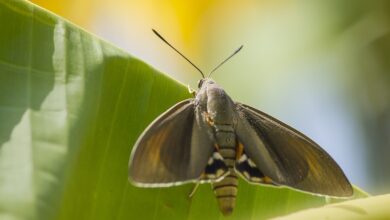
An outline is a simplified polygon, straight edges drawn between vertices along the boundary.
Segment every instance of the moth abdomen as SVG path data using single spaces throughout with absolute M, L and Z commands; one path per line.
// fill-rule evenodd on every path
M 217 124 L 214 125 L 218 151 L 223 158 L 223 160 L 229 170 L 229 175 L 225 176 L 221 181 L 212 183 L 213 190 L 217 199 L 219 208 L 223 214 L 223 215 L 227 215 L 231 214 L 234 208 L 237 194 L 238 178 L 234 170 L 236 159 L 236 139 L 234 131 L 232 126 L 228 124 Z
M 219 208 L 224 215 L 228 215 L 231 214 L 235 206 L 235 204 L 237 193 L 238 180 L 237 175 L 233 172 L 220 181 L 218 182 L 213 183 L 212 185 L 215 195 L 217 199 Z

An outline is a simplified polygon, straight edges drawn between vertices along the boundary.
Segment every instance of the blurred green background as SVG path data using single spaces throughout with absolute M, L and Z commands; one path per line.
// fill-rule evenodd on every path
M 215 73 L 213 77 L 235 100 L 249 104 L 276 117 L 306 134 L 318 143 L 331 154 L 344 170 L 351 181 L 370 193 L 377 194 L 390 192 L 390 1 L 384 0 L 363 1 L 329 0 L 308 1 L 310 0 L 214 1 L 173 1 L 91 0 L 33 0 L 33 2 L 58 14 L 122 48 L 176 79 L 195 88 L 200 74 L 153 34 L 150 28 L 154 28 L 207 73 L 240 45 L 244 43 L 244 50 Z

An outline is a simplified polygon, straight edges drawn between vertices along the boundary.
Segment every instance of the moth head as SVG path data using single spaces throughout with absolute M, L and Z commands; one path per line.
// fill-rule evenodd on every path
M 199 80 L 198 83 L 198 88 L 200 89 L 202 86 L 205 80 L 204 78 L 203 78 Z
M 200 89 L 202 86 L 211 84 L 215 84 L 215 83 L 212 79 L 208 78 L 203 78 L 199 80 L 198 83 L 198 88 Z

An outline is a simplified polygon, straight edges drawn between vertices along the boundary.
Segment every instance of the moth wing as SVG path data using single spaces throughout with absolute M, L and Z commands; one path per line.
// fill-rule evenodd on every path
M 242 178 L 251 183 L 258 183 L 265 184 L 265 178 L 264 174 L 260 171 L 251 159 L 247 156 L 245 152 L 244 151 L 238 160 L 236 160 L 235 167 L 236 172 L 240 174 Z
M 230 173 L 229 169 L 225 163 L 223 158 L 219 152 L 215 149 L 214 148 L 214 152 L 212 155 L 209 159 L 206 167 L 199 182 L 203 183 L 204 182 L 217 182 L 223 178 Z
M 178 103 L 169 109 L 152 122 L 139 138 L 133 148 L 129 163 L 129 178 L 135 185 L 143 187 L 161 187 L 180 184 L 186 182 L 196 180 L 200 177 L 206 166 L 209 158 L 213 152 L 213 143 L 208 134 L 202 130 L 198 120 L 194 117 L 195 113 L 195 107 L 192 99 L 188 99 Z
M 256 138 L 249 135 L 238 134 L 238 138 L 244 144 L 244 148 L 248 156 L 265 175 L 269 177 L 277 184 L 286 185 L 301 190 L 321 194 L 333 196 L 350 196 L 354 193 L 351 185 L 341 169 L 328 153 L 327 153 L 316 143 L 301 133 L 280 121 L 252 107 L 242 104 L 237 103 L 236 105 L 239 117 L 239 126 L 244 130 L 249 130 L 251 135 L 255 134 Z M 258 155 L 265 151 L 273 162 L 270 166 L 264 166 L 264 163 Z M 258 145 L 250 145 L 256 142 L 258 138 L 262 142 Z

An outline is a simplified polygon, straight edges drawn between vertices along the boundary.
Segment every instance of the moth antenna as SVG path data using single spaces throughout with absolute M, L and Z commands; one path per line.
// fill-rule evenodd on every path
M 243 45 L 242 45 L 237 49 L 228 57 L 218 65 L 209 73 L 208 78 L 210 77 L 213 72 L 214 72 L 221 66 L 236 54 L 243 48 Z
M 201 73 L 203 79 L 204 77 L 205 79 L 204 73 L 193 63 L 185 56 L 179 51 L 174 47 L 164 38 L 155 30 L 153 28 L 152 30 L 157 37 L 158 37 L 169 46 L 180 55 L 186 60 Z

